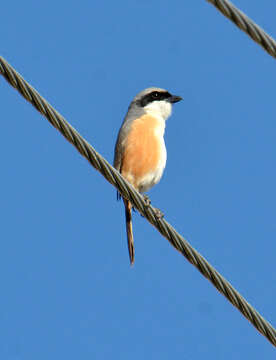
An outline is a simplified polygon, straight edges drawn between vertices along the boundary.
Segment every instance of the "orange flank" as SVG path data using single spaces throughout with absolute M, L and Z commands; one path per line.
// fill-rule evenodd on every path
M 159 138 L 155 133 L 160 126 L 160 122 L 153 116 L 145 114 L 141 118 L 134 120 L 127 138 L 127 142 L 123 154 L 121 171 L 122 175 L 137 189 L 142 178 L 153 171 L 158 168 L 161 151 L 161 144 Z

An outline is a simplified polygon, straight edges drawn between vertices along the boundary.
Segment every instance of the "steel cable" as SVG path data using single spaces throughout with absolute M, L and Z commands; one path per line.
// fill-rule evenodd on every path
M 247 34 L 257 43 L 265 49 L 265 51 L 275 58 L 276 58 L 276 44 L 275 40 L 271 37 L 260 27 L 240 10 L 233 5 L 230 1 L 226 0 L 206 0 L 210 3 L 216 7 L 220 12 L 234 23 L 243 31 Z
M 15 71 L 1 56 L 0 59 L 0 72 L 4 77 L 14 88 L 42 114 L 46 117 L 51 124 L 71 143 L 75 146 L 78 151 L 88 160 L 93 167 L 97 170 L 120 192 L 122 196 L 130 200 L 135 207 L 173 246 L 211 282 L 217 289 L 221 293 L 244 315 L 258 331 L 262 334 L 276 347 L 276 330 L 233 288 L 231 284 L 210 265 L 166 220 L 158 218 L 153 207 L 147 204 L 142 196 L 121 176 L 119 172 L 115 169 L 84 139 L 81 136 L 50 104 Z

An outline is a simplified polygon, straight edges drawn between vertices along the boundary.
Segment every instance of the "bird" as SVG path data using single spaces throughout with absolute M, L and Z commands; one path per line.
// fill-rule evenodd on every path
M 164 89 L 156 87 L 151 87 L 145 89 L 137 94 L 130 103 L 128 110 L 118 134 L 114 154 L 114 166 L 129 183 L 138 191 L 143 194 L 160 181 L 166 164 L 167 156 L 166 148 L 164 140 L 164 136 L 166 121 L 172 113 L 172 105 L 182 100 L 182 97 L 174 95 Z M 125 208 L 126 228 L 130 264 L 134 265 L 134 245 L 132 225 L 132 203 L 127 199 L 123 198 Z

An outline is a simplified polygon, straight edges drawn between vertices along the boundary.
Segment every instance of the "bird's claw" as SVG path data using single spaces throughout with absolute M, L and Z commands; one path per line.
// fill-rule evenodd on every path
M 151 201 L 149 197 L 147 195 L 143 194 L 143 197 L 146 204 L 146 206 L 150 206 L 151 205 Z
M 162 219 L 164 217 L 164 213 L 160 212 L 162 211 L 156 208 L 152 208 L 154 209 L 154 212 L 155 214 L 158 219 Z M 151 201 L 149 197 L 147 195 L 143 194 L 143 197 L 147 207 L 149 207 L 151 205 Z M 143 218 L 143 215 L 142 216 Z
M 163 219 L 164 218 L 164 214 L 160 209 L 154 208 L 155 215 L 156 215 L 159 220 Z

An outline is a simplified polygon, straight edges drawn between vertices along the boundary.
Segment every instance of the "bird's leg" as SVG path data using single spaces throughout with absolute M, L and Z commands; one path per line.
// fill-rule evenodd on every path
M 143 197 L 146 204 L 146 206 L 150 206 L 151 205 L 151 201 L 149 197 L 147 196 L 149 195 L 143 194 Z

